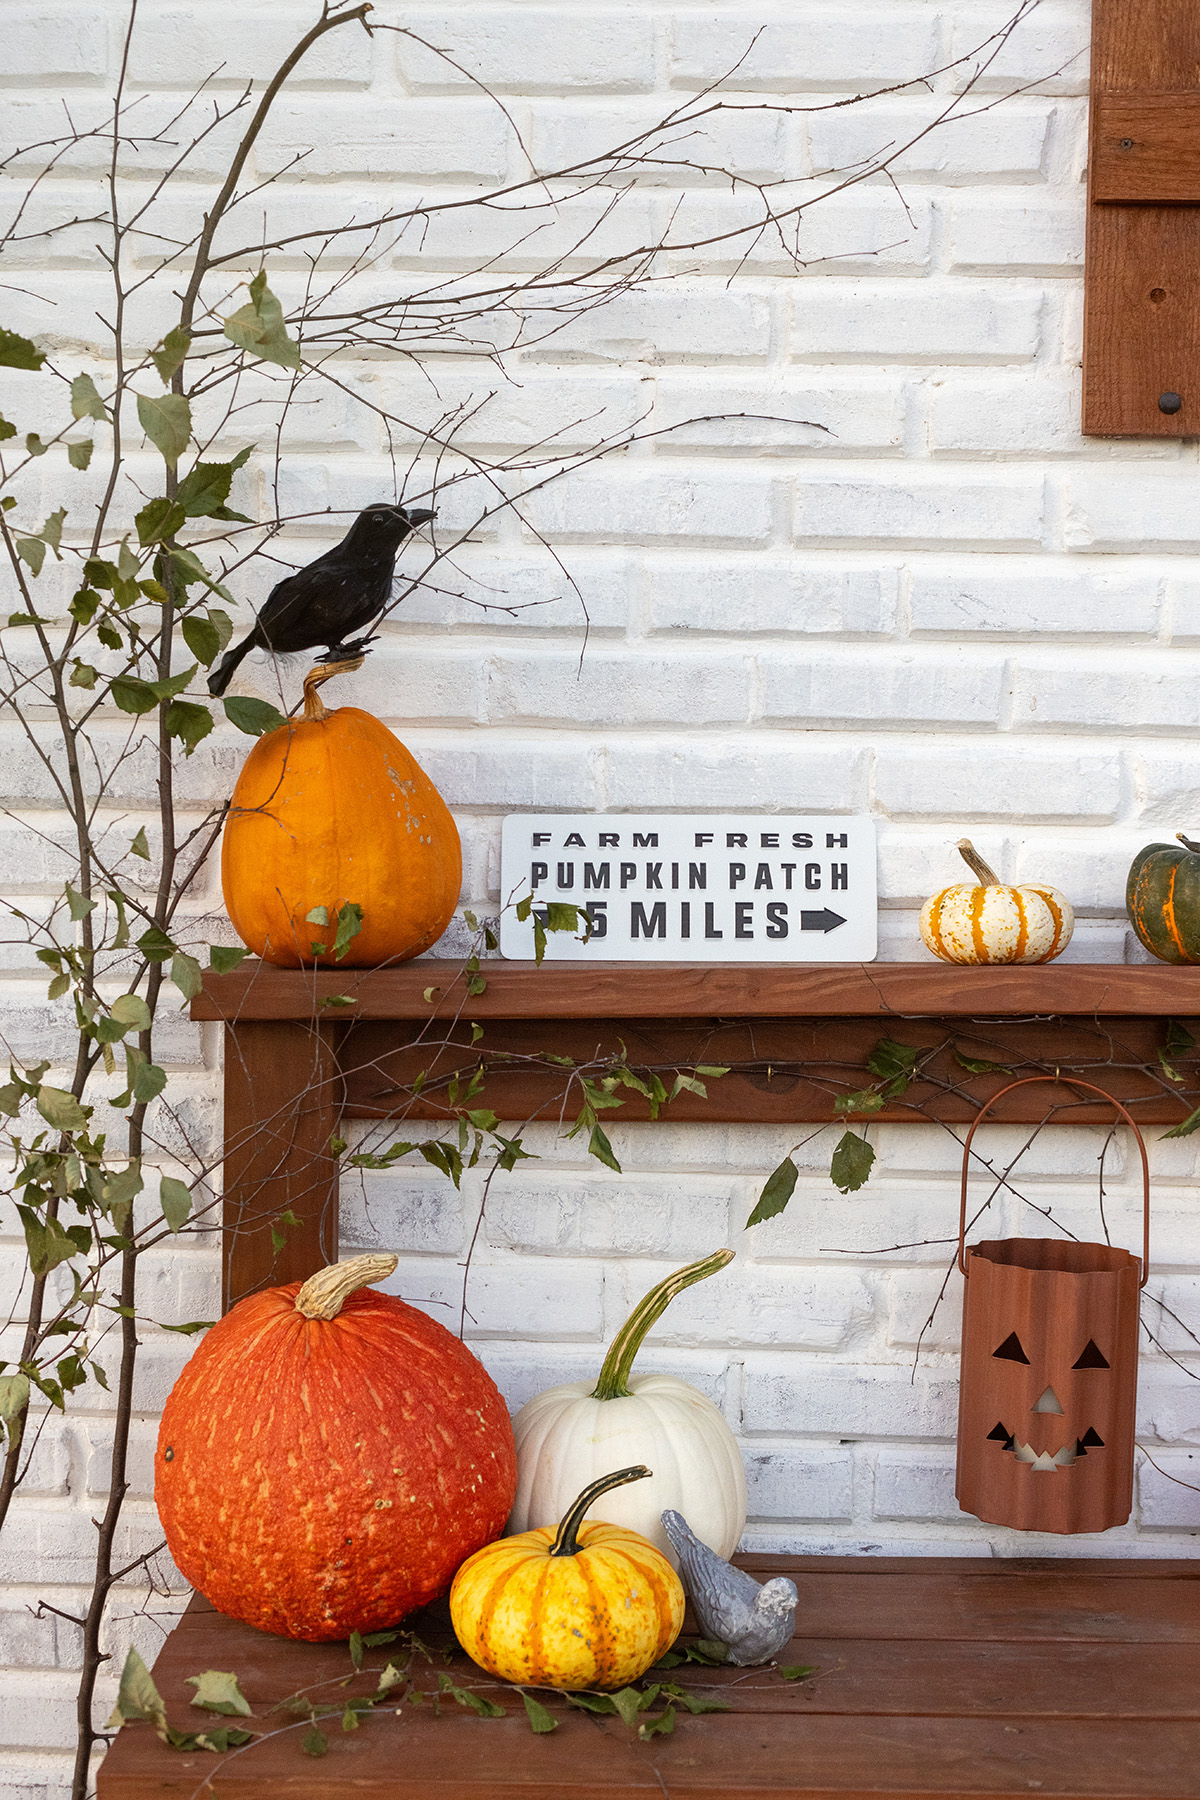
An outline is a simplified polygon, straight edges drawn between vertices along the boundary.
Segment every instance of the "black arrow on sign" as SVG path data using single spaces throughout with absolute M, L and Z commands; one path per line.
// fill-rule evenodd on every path
M 847 922 L 842 916 L 828 909 L 817 911 L 801 911 L 801 932 L 818 931 L 827 933 Z

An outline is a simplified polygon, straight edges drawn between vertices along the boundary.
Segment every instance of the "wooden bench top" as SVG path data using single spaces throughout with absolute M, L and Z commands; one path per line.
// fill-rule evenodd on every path
M 457 1707 L 381 1709 L 345 1735 L 336 1717 L 325 1723 L 329 1751 L 316 1759 L 299 1748 L 308 1724 L 269 1708 L 305 1688 L 328 1703 L 373 1690 L 389 1652 L 374 1649 L 355 1677 L 345 1644 L 311 1645 L 270 1637 L 223 1617 L 197 1597 L 166 1643 L 153 1670 L 173 1726 L 195 1732 L 222 1720 L 192 1707 L 186 1677 L 209 1669 L 234 1670 L 256 1716 L 248 1725 L 272 1734 L 226 1756 L 171 1751 L 144 1722 L 122 1728 L 99 1773 L 98 1800 L 453 1800 L 616 1800 L 625 1793 L 656 1800 L 849 1800 L 853 1797 L 1094 1796 L 1114 1800 L 1200 1798 L 1200 1561 L 750 1556 L 738 1560 L 757 1574 L 790 1573 L 800 1589 L 797 1636 L 781 1662 L 817 1665 L 815 1676 L 789 1683 L 774 1670 L 709 1669 L 688 1663 L 662 1678 L 731 1706 L 731 1711 L 680 1717 L 673 1735 L 643 1741 L 618 1718 L 587 1715 L 541 1689 L 537 1693 L 560 1722 L 553 1734 L 532 1735 L 518 1692 L 489 1678 L 455 1650 L 447 1666 L 454 1680 L 506 1706 L 504 1719 L 479 1718 Z M 433 1609 L 410 1622 L 427 1643 L 453 1645 L 444 1611 Z

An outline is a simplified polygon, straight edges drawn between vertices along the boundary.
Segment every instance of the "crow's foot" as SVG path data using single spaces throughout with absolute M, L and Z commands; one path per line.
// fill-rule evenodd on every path
M 333 645 L 326 651 L 324 660 L 329 662 L 347 660 L 368 654 L 371 646 L 377 639 L 379 634 L 373 634 L 349 642 Z

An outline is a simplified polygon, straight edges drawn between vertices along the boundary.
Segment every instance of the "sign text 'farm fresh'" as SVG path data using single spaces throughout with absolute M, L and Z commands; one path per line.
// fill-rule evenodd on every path
M 518 815 L 507 816 L 503 824 L 501 950 L 506 957 L 524 959 L 534 956 L 534 920 L 517 921 L 514 902 L 531 895 L 537 911 L 556 901 L 586 909 L 593 922 L 587 942 L 561 930 L 548 936 L 546 958 L 557 960 L 737 961 L 867 961 L 877 954 L 876 832 L 870 817 L 697 815 Z

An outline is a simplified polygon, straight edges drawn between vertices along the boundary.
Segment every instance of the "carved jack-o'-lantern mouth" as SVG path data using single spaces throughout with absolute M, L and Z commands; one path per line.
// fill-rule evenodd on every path
M 1087 1455 L 1088 1451 L 1105 1447 L 1103 1441 L 1093 1428 L 1089 1427 L 1082 1437 L 1061 1447 L 1055 1452 L 1046 1451 L 1036 1452 L 1030 1444 L 1018 1441 L 1001 1421 L 988 1434 L 988 1441 L 998 1441 L 1004 1450 L 1013 1452 L 1017 1461 L 1026 1464 L 1034 1471 L 1055 1472 L 1059 1469 L 1073 1466 L 1077 1459 Z

